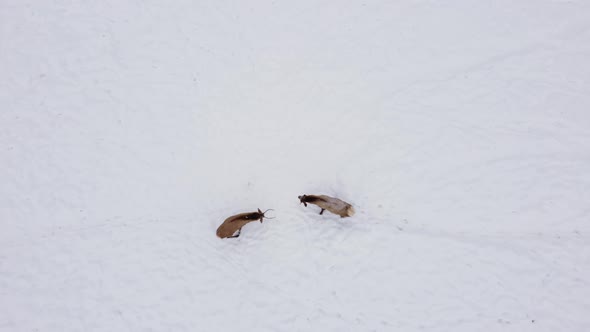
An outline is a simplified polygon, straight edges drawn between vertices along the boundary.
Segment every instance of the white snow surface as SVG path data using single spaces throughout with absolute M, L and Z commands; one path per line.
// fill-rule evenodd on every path
M 507 0 L 321 1 L 49 1 L 3 0 L 0 11 L 0 331 L 578 331 L 590 331 L 590 1 Z M 265 208 L 277 219 L 245 225 L 239 238 L 220 240 L 214 233 L 228 215 Z M 298 194 L 328 194 L 352 203 L 358 214 L 346 220 L 298 203 Z

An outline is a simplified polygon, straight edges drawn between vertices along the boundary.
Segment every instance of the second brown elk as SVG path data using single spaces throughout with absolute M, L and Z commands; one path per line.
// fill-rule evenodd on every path
M 321 208 L 320 215 L 326 210 L 343 218 L 353 216 L 355 213 L 355 211 L 351 204 L 336 198 L 325 195 L 307 195 L 298 196 L 301 203 L 307 207 L 307 203 L 316 205 Z

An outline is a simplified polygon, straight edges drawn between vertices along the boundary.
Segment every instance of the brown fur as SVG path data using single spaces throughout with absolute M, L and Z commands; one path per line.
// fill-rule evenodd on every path
M 251 222 L 259 220 L 262 224 L 265 215 L 259 208 L 257 212 L 248 212 L 235 215 L 231 216 L 224 221 L 218 228 L 216 233 L 218 237 L 223 238 L 227 238 L 238 237 L 243 226 Z
M 330 212 L 334 214 L 340 215 L 342 218 L 347 217 L 354 215 L 355 211 L 352 205 L 337 198 L 332 197 L 325 195 L 303 195 L 297 197 L 300 199 L 300 203 L 303 203 L 307 208 L 307 203 L 313 204 L 319 206 L 321 209 L 320 214 L 323 214 L 324 210 L 328 210 Z

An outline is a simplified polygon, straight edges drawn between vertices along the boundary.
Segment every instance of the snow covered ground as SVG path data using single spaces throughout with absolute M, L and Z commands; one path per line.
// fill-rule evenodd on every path
M 0 331 L 566 331 L 590 332 L 590 2 L 537 0 L 289 1 L 43 1 L 3 0 L 0 11 Z M 239 239 L 220 240 L 214 235 L 217 227 L 229 214 L 273 207 L 276 219 L 245 226 Z M 358 214 L 345 220 L 299 204 L 298 194 L 329 194 L 353 203 Z

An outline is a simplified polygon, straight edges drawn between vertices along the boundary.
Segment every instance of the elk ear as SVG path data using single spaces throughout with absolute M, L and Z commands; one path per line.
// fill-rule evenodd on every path
M 262 212 L 258 207 L 258 213 L 262 213 Z

